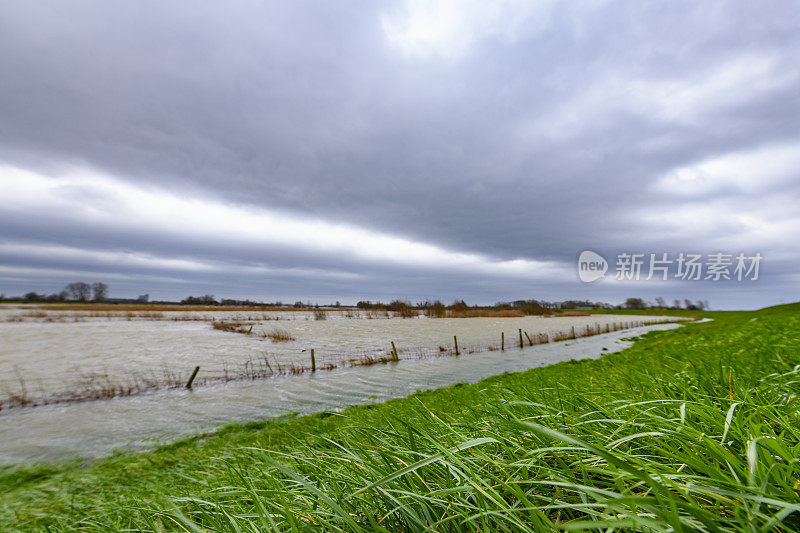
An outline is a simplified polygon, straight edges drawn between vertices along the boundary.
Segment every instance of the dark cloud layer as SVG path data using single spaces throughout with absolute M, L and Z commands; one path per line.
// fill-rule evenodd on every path
M 700 284 L 582 285 L 573 277 L 487 276 L 484 272 L 365 260 L 347 254 L 286 246 L 269 249 L 225 237 L 98 224 L 91 212 L 72 213 L 29 206 L 21 213 L 13 196 L 0 204 L 1 293 L 58 286 L 80 272 L 117 275 L 109 282 L 119 293 L 158 292 L 169 298 L 205 288 L 222 295 L 289 298 L 464 297 L 478 302 L 519 297 L 621 299 L 630 294 L 704 297 L 719 305 L 748 306 L 798 299 L 798 221 L 800 126 L 800 14 L 791 3 L 706 2 L 502 4 L 490 10 L 481 3 L 464 3 L 429 14 L 431 4 L 321 3 L 72 2 L 6 3 L 0 6 L 0 165 L 63 181 L 63 195 L 113 211 L 114 197 L 71 186 L 70 178 L 85 169 L 141 188 L 238 208 L 275 210 L 499 261 L 550 261 L 571 269 L 579 251 L 592 248 L 612 258 L 617 252 L 741 251 L 765 254 L 765 270 L 757 286 Z M 99 264 L 92 254 L 31 256 L 30 246 L 57 246 L 78 250 L 126 251 L 156 257 L 221 263 L 203 274 L 159 265 Z M 237 265 L 268 266 L 281 274 L 232 273 Z

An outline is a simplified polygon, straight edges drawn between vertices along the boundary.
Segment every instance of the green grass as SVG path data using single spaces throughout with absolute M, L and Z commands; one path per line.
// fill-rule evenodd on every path
M 800 336 L 800 305 L 794 304 L 753 312 L 689 313 L 714 318 L 713 322 L 691 324 L 672 331 L 648 333 L 630 349 L 595 360 L 575 361 L 417 394 L 407 398 L 330 413 L 231 426 L 144 454 L 122 455 L 87 464 L 13 466 L 0 473 L 0 530 L 175 531 L 539 531 L 543 530 L 784 531 L 800 530 Z

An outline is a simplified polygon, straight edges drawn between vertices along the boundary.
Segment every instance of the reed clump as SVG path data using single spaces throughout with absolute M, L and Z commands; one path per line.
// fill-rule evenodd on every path
M 43 311 L 29 311 L 21 314 L 22 317 L 38 318 L 42 318 L 50 316 L 49 314 Z
M 296 340 L 287 330 L 275 328 L 268 332 L 264 333 L 262 337 L 269 338 L 274 342 L 288 342 Z
M 215 330 L 243 334 L 251 334 L 253 325 L 254 324 L 236 321 L 213 321 L 211 324 Z
M 488 317 L 494 317 L 498 318 L 503 317 L 520 317 L 525 316 L 524 311 L 517 309 L 468 309 L 464 310 L 450 309 L 445 312 L 445 316 L 449 318 L 465 318 Z
M 391 362 L 394 360 L 391 355 L 364 355 L 357 358 L 352 358 L 348 361 L 350 366 L 356 367 L 361 366 L 369 366 L 377 364 L 383 364 Z
M 275 328 L 266 332 L 253 332 L 254 325 L 252 322 L 234 321 L 212 321 L 212 328 L 222 331 L 255 336 L 262 338 L 268 338 L 273 342 L 285 342 L 294 341 L 295 339 L 286 329 Z
M 45 304 L 35 305 L 40 309 L 62 311 L 163 311 L 259 311 L 264 312 L 268 311 L 272 312 L 277 311 L 291 311 L 286 307 L 281 307 L 265 305 L 200 305 L 178 304 L 125 304 L 103 303 L 61 303 L 59 304 Z
M 5 319 L 6 322 L 23 322 L 27 321 L 42 322 L 54 322 L 85 321 L 85 319 L 101 318 L 118 319 L 127 319 L 164 320 L 165 316 L 163 312 L 155 311 L 129 311 L 125 312 L 105 311 L 92 311 L 74 312 L 70 311 L 57 313 L 49 313 L 45 311 L 38 310 L 34 311 L 28 311 L 17 315 L 13 315 Z M 202 320 L 207 320 L 207 318 L 202 318 Z

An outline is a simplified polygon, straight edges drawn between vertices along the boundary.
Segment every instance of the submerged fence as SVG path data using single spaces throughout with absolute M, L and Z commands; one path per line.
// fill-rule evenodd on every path
M 604 325 L 596 324 L 553 333 L 532 333 L 519 329 L 507 339 L 504 331 L 498 333 L 498 344 L 461 344 L 454 335 L 453 344 L 433 346 L 397 346 L 394 340 L 387 340 L 385 348 L 362 351 L 330 351 L 322 353 L 312 348 L 300 349 L 297 361 L 291 362 L 281 361 L 268 354 L 252 356 L 244 362 L 226 363 L 215 369 L 206 369 L 198 375 L 198 368 L 189 369 L 184 373 L 164 366 L 148 373 L 134 373 L 124 378 L 112 377 L 107 374 L 90 374 L 80 377 L 66 391 L 49 393 L 38 388 L 39 395 L 32 394 L 22 376 L 18 375 L 14 392 L 5 386 L 5 397 L 0 398 L 0 411 L 16 408 L 68 403 L 128 396 L 161 390 L 197 387 L 236 381 L 257 380 L 280 376 L 332 370 L 338 368 L 367 366 L 438 357 L 456 357 L 490 351 L 519 349 L 529 346 L 565 341 L 651 325 L 699 320 L 697 318 L 676 317 L 668 320 L 637 320 L 618 322 Z M 215 328 L 239 334 L 251 335 L 253 331 L 237 328 L 225 329 L 215 325 Z

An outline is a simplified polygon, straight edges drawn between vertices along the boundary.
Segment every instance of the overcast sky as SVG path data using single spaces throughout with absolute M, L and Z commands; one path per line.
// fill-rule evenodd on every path
M 24 2 L 0 0 L 0 293 L 57 292 L 70 281 L 107 282 L 112 296 L 173 299 L 206 292 L 221 297 L 314 302 L 435 298 L 482 303 L 521 298 L 556 300 L 575 298 L 620 302 L 628 296 L 705 299 L 715 308 L 750 308 L 800 299 L 800 9 L 795 2 L 600 2 L 274 2 L 119 1 Z M 617 281 L 613 272 L 620 252 L 655 253 L 762 254 L 758 280 L 683 280 Z M 579 281 L 576 259 L 582 250 L 595 250 L 611 263 L 606 278 L 591 284 Z

